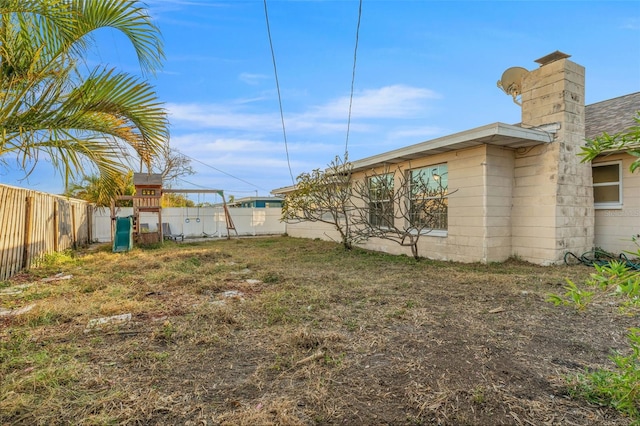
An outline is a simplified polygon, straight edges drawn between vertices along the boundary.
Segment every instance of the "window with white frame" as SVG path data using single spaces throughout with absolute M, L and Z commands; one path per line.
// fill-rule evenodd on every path
M 608 162 L 604 163 L 592 164 L 593 187 L 594 197 L 594 204 L 595 208 L 603 209 L 610 208 L 622 208 L 622 175 L 621 162 Z
M 394 173 L 388 173 L 369 177 L 367 181 L 369 194 L 369 222 L 372 227 L 389 227 L 393 226 L 394 216 L 393 207 Z
M 448 230 L 448 171 L 447 164 L 439 164 L 409 171 L 411 225 L 417 229 L 444 230 Z

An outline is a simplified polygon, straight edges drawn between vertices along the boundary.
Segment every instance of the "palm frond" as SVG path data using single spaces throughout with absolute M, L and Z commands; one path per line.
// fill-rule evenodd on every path
M 111 27 L 125 34 L 133 44 L 143 69 L 154 72 L 163 56 L 159 31 L 152 23 L 144 9 L 132 0 L 0 0 L 0 158 L 7 154 L 14 155 L 23 168 L 34 167 L 42 154 L 61 170 L 66 182 L 92 163 L 106 179 L 111 179 L 130 167 L 129 161 L 137 156 L 148 165 L 154 155 L 162 151 L 168 139 L 168 123 L 165 112 L 151 85 L 131 75 L 104 68 L 96 68 L 88 76 L 80 74 L 78 66 L 91 32 L 99 28 Z
M 161 65 L 164 55 L 161 36 L 158 27 L 154 25 L 145 9 L 141 7 L 137 1 L 131 0 L 79 0 L 73 3 L 77 12 L 82 18 L 77 20 L 77 37 L 81 38 L 99 28 L 113 28 L 126 35 L 134 47 L 140 64 L 145 72 L 154 73 Z

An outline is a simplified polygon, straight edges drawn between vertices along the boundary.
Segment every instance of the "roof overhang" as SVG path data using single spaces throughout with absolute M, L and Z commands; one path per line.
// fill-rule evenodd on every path
M 358 160 L 352 162 L 352 171 L 360 171 L 378 167 L 396 164 L 438 154 L 484 145 L 490 145 L 513 149 L 523 148 L 550 143 L 554 140 L 554 136 L 560 126 L 556 122 L 535 128 L 525 128 L 498 122 L 446 136 L 419 143 Z M 295 185 L 272 190 L 271 194 L 285 194 L 295 190 Z
M 485 144 L 513 149 L 524 148 L 552 142 L 559 125 L 544 126 L 544 131 L 540 128 L 524 128 L 519 126 L 502 123 L 491 124 L 442 137 L 387 152 L 352 162 L 353 171 L 357 171 L 387 165 L 400 163 L 438 154 L 469 148 Z

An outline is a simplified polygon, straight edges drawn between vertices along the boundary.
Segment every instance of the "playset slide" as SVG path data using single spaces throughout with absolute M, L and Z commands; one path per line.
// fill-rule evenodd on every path
M 133 246 L 133 221 L 132 217 L 117 217 L 116 220 L 116 226 L 113 244 L 113 252 L 126 252 L 131 250 Z

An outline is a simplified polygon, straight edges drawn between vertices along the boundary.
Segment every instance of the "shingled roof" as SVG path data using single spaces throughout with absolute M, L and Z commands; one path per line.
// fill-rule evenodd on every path
M 625 131 L 636 124 L 633 118 L 635 117 L 637 111 L 640 111 L 640 91 L 626 95 L 592 104 L 585 106 L 585 137 L 591 139 L 605 132 L 609 134 L 614 134 Z

